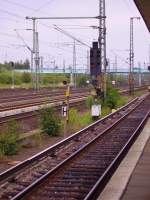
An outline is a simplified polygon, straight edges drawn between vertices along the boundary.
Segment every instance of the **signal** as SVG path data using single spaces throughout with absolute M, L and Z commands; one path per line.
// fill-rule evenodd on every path
M 101 66 L 100 59 L 101 53 L 99 48 L 98 47 L 98 42 L 93 42 L 92 48 L 90 50 L 90 73 L 92 81 L 92 84 L 95 86 L 97 86 L 98 82 L 98 77 L 101 73 Z

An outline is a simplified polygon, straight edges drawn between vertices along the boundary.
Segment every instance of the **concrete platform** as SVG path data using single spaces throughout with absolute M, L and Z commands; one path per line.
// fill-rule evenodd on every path
M 112 177 L 107 185 L 104 190 L 98 198 L 98 200 L 135 200 L 133 199 L 140 200 L 150 200 L 150 138 L 150 119 L 149 119 L 143 130 L 138 138 L 130 150 L 127 155 L 121 163 L 117 170 Z

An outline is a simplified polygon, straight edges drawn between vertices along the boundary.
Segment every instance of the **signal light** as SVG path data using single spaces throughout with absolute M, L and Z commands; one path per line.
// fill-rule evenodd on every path
M 63 82 L 64 85 L 67 85 L 67 81 L 65 79 Z
M 13 68 L 14 66 L 14 62 L 11 61 L 10 64 Z

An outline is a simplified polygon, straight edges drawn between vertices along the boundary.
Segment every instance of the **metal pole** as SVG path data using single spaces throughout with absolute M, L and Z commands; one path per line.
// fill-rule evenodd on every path
M 69 121 L 69 104 L 70 90 L 70 86 L 68 82 L 66 90 L 66 101 L 67 111 L 64 124 L 64 138 L 66 138 L 67 134 L 67 129 Z
M 15 75 L 14 74 L 15 64 L 13 62 L 12 67 L 12 89 L 16 88 L 15 87 Z
M 63 73 L 66 73 L 66 62 L 67 61 L 63 60 Z
M 116 81 L 117 79 L 117 71 L 118 59 L 116 54 L 115 56 L 113 66 L 113 74 L 114 72 L 113 76 L 113 80 Z
M 106 98 L 107 86 L 107 74 L 106 72 L 107 68 L 106 70 L 107 66 L 106 53 L 106 16 L 105 15 L 106 15 L 105 0 L 104 0 L 104 16 L 103 14 L 104 19 L 103 17 L 104 23 L 104 100 Z
M 87 49 L 87 73 L 89 76 L 90 72 L 90 53 Z
M 70 84 L 72 87 L 74 83 L 73 78 L 73 69 L 71 65 L 70 68 Z
M 76 45 L 75 40 L 74 38 L 73 45 L 73 79 L 74 85 L 76 88 Z
M 131 17 L 130 20 L 130 48 L 129 63 L 130 68 L 129 71 L 129 91 L 130 95 L 134 94 L 134 79 L 133 75 L 134 63 L 134 40 L 133 25 L 133 20 L 136 19 L 141 19 L 138 17 Z
M 40 75 L 39 70 L 40 64 L 39 59 L 40 61 L 39 56 L 39 47 L 38 36 L 38 32 L 35 32 L 35 61 L 36 75 L 36 90 L 39 90 L 40 86 L 39 83 Z
M 99 42 L 99 47 L 101 52 L 100 57 L 101 55 L 100 64 L 101 70 L 100 68 L 101 73 L 98 78 L 99 82 L 99 86 L 104 94 L 104 100 L 106 97 L 106 78 L 107 80 L 106 75 L 106 24 L 105 7 L 105 0 L 99 0 L 99 40 L 98 38 Z M 102 69 L 103 71 L 103 76 L 102 73 Z
M 91 16 L 81 17 L 32 17 L 26 16 L 26 19 L 37 20 L 37 19 L 44 20 L 48 20 L 53 19 L 51 20 L 56 19 L 56 20 L 59 19 L 99 19 L 99 16 L 95 16 L 89 17 Z
M 35 59 L 34 61 L 35 57 L 34 59 L 35 49 L 35 32 L 36 26 L 35 28 L 36 24 L 36 20 L 34 19 L 32 19 L 33 25 L 33 30 L 32 28 L 33 32 L 33 54 L 32 58 L 33 68 L 33 77 L 34 89 L 36 90 L 37 89 L 36 86 L 37 86 L 36 83 L 36 74 L 35 63 Z
M 133 18 L 130 18 L 130 48 L 129 63 L 130 68 L 129 71 L 129 92 L 131 96 L 133 93 L 133 74 L 134 60 L 134 55 L 133 40 Z
M 33 51 L 31 49 L 30 53 L 31 51 L 31 76 L 32 88 L 34 88 L 34 79 L 33 66 Z
M 41 56 L 40 59 L 41 63 L 40 61 L 40 84 L 43 85 L 43 56 Z
M 67 102 L 67 114 L 66 118 L 67 124 L 69 121 L 69 104 L 70 90 L 70 86 L 68 82 L 67 86 L 67 90 L 66 94 L 67 100 L 66 98 Z
M 138 77 L 139 81 L 138 79 L 139 85 L 140 87 L 142 85 L 141 72 L 141 63 L 139 61 L 138 66 Z

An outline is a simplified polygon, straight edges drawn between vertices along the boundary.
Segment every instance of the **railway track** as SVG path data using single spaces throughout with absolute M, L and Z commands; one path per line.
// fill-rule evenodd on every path
M 9 100 L 9 101 L 5 103 L 1 103 L 0 108 L 0 133 L 4 132 L 7 127 L 7 125 L 10 121 L 11 120 L 16 120 L 19 124 L 19 132 L 23 133 L 34 130 L 39 128 L 39 109 L 48 105 L 55 108 L 53 110 L 60 111 L 62 103 L 62 101 L 66 100 L 66 98 L 64 94 L 64 91 L 55 94 L 55 96 L 51 94 L 51 98 L 49 93 L 45 94 L 35 94 L 34 98 L 31 98 L 31 96 L 27 95 L 25 95 L 25 99 L 21 101 L 24 97 L 24 96 L 19 96 L 16 102 L 15 101 L 14 97 L 10 99 Z M 89 93 L 88 90 L 82 89 L 78 90 L 73 90 L 73 92 L 70 97 L 70 107 L 82 107 L 84 102 L 85 104 L 85 100 Z M 26 100 L 28 99 L 29 96 L 31 100 Z M 2 99 L 0 100 L 4 100 L 2 97 Z
M 0 132 L 2 132 L 6 129 L 7 125 L 12 119 L 16 120 L 20 124 L 19 128 L 19 132 L 24 133 L 37 129 L 38 127 L 39 113 L 35 110 L 39 110 L 39 106 L 47 104 L 51 104 L 52 107 L 53 105 L 56 111 L 60 111 L 61 107 L 60 102 L 59 104 L 61 98 L 62 101 L 65 100 L 64 93 L 63 95 L 64 91 L 59 92 L 55 93 L 55 97 L 53 96 L 54 94 L 53 93 L 49 94 L 49 93 L 45 94 L 45 90 L 32 95 L 33 97 L 30 96 L 31 91 L 28 91 L 28 93 L 24 93 L 19 97 L 17 99 L 14 96 L 7 99 L 6 97 L 0 97 L 1 102 L 0 110 Z M 74 107 L 81 108 L 83 111 L 85 99 L 88 95 L 89 94 L 86 89 L 81 89 L 77 90 L 73 89 L 73 92 L 79 91 L 78 95 L 75 93 L 72 94 L 70 99 L 74 99 L 76 101 L 70 103 L 70 107 Z M 144 85 L 144 87 L 136 88 L 137 90 L 146 88 L 145 87 Z M 17 112 L 13 112 L 10 110 L 14 110 L 17 109 L 19 110 Z M 127 91 L 123 89 L 122 93 L 127 93 Z M 78 102 L 77 103 L 76 98 L 80 97 L 81 99 L 80 98 Z M 47 98 L 42 98 L 46 96 L 47 94 Z M 27 99 L 32 99 L 32 103 L 30 100 Z M 2 103 L 3 101 L 7 101 L 4 103 Z M 49 95 L 50 96 L 52 97 L 50 99 Z M 28 110 L 25 109 L 28 108 Z M 4 111 L 9 111 L 7 112 Z
M 138 91 L 147 90 L 148 89 L 148 85 L 143 85 L 145 86 L 136 87 L 135 86 L 134 91 Z M 118 92 L 121 94 L 128 94 L 129 93 L 129 89 L 123 89 L 123 88 Z
M 7 124 L 12 120 L 16 120 L 19 125 L 19 130 L 17 130 L 21 133 L 26 133 L 28 132 L 39 128 L 39 124 L 40 116 L 39 107 L 38 110 L 26 112 L 22 112 L 18 114 L 9 115 L 4 117 L 1 117 L 0 120 L 0 133 L 4 131 L 7 126 Z M 83 97 L 79 99 L 77 98 L 73 98 L 75 99 L 70 100 L 70 104 L 69 106 L 70 108 L 74 108 L 82 110 L 85 109 L 85 101 L 86 97 Z M 62 103 L 56 104 L 58 105 L 53 104 L 53 109 L 60 114 L 61 112 L 61 105 Z
M 47 97 L 51 97 L 60 95 L 64 95 L 65 94 L 65 90 L 63 89 L 64 90 L 56 91 L 44 90 L 44 91 L 42 90 L 38 92 L 31 92 L 16 94 L 8 94 L 4 96 L 1 96 L 0 99 L 0 103 L 3 103 L 15 101 L 16 103 L 16 101 L 29 100 L 31 98 L 35 99 Z M 88 92 L 89 90 L 85 88 L 83 89 L 84 88 L 80 88 L 78 89 L 71 89 L 71 93 L 79 93 Z M 17 100 L 16 98 L 17 96 Z
M 61 95 L 52 99 L 50 99 L 46 97 L 46 98 L 41 100 L 37 99 L 35 101 L 31 100 L 33 101 L 30 100 L 29 102 L 23 101 L 18 104 L 13 104 L 7 105 L 9 104 L 1 105 L 0 108 L 0 112 L 2 112 L 6 111 L 19 109 L 31 107 L 35 106 L 39 106 L 49 104 L 56 103 L 61 101 L 62 102 L 66 100 L 66 97 L 63 95 Z M 71 100 L 83 97 L 86 97 L 90 94 L 88 93 L 82 93 L 84 94 L 80 93 L 82 94 L 72 94 L 72 96 L 70 98 Z
M 112 174 L 115 169 L 133 141 L 138 132 L 148 117 L 150 105 L 150 97 L 137 98 L 116 112 L 100 120 L 70 137 L 38 154 L 1 174 L 0 175 L 0 199 L 5 200 L 11 199 L 14 200 L 23 198 L 24 199 L 65 199 L 69 200 L 76 199 L 95 199 L 94 195 L 97 187 L 102 190 L 108 179 Z
M 17 109 L 29 107 L 43 105 L 41 104 L 46 104 L 54 102 L 60 101 L 60 98 L 63 102 L 65 100 L 64 91 L 55 92 L 51 92 L 51 93 L 47 91 L 47 92 L 44 91 L 43 93 L 41 90 L 41 93 L 23 94 L 19 96 L 15 96 L 15 95 L 12 96 L 0 97 L 0 112 Z M 71 94 L 72 98 L 79 96 L 87 96 L 89 95 L 89 91 L 86 89 L 79 89 L 77 90 L 73 89 Z M 141 86 L 143 87 L 139 87 L 135 88 L 135 91 L 146 89 L 147 86 Z M 125 94 L 128 93 L 128 90 L 124 90 L 120 91 L 121 94 Z
M 65 93 L 56 93 L 52 95 L 48 93 L 49 94 L 39 95 L 33 95 L 31 96 L 27 95 L 26 97 L 15 97 L 5 100 L 7 99 L 3 99 L 0 106 L 0 112 L 4 112 L 5 111 L 17 109 L 29 107 L 42 105 L 43 104 L 55 103 L 61 100 L 62 101 L 64 101 L 66 98 L 64 94 Z M 71 94 L 71 98 L 73 99 L 78 97 L 85 97 L 89 95 L 89 92 L 86 90 L 79 90 L 78 92 L 74 92 Z M 1 98 L 0 101 L 2 100 Z

